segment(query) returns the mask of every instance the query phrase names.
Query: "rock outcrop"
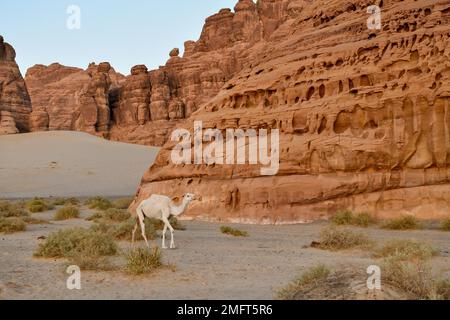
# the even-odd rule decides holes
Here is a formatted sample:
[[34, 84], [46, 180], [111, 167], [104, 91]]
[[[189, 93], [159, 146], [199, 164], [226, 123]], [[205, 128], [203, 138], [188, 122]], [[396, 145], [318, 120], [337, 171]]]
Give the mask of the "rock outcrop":
[[63, 66], [56, 63], [49, 66], [37, 65], [28, 70], [25, 79], [30, 93], [33, 109], [30, 120], [31, 131], [65, 130], [83, 131], [100, 136], [109, 137], [110, 114], [109, 91], [120, 85], [124, 77], [114, 71], [108, 63], [90, 64], [87, 70]]
[[[134, 204], [154, 193], [177, 196], [191, 191], [202, 196], [202, 201], [194, 204], [188, 212], [189, 217], [208, 220], [257, 223], [284, 223], [305, 222], [328, 217], [338, 210], [346, 208], [370, 212], [381, 218], [391, 217], [406, 213], [422, 218], [438, 218], [449, 214], [450, 201], [450, 3], [446, 0], [385, 0], [375, 2], [381, 9], [381, 30], [369, 29], [367, 8], [375, 3], [371, 0], [346, 1], [342, 0], [259, 0], [256, 6], [252, 1], [241, 0], [237, 5], [234, 13], [226, 9], [207, 19], [199, 42], [186, 42], [184, 58], [178, 57], [174, 52], [165, 67], [150, 73], [151, 96], [138, 94], [133, 110], [137, 123], [148, 116], [146, 112], [139, 112], [139, 107], [150, 101], [149, 119], [180, 119], [183, 111], [189, 119], [176, 124], [194, 134], [194, 121], [202, 121], [204, 129], [218, 130], [225, 136], [225, 129], [279, 130], [279, 170], [275, 176], [261, 176], [261, 165], [245, 164], [174, 164], [170, 157], [176, 142], [169, 141], [165, 144], [154, 165], [144, 176]], [[148, 82], [135, 78], [139, 86], [149, 86]], [[128, 102], [118, 109], [130, 108]], [[204, 150], [211, 142], [203, 142]]]
[[12, 134], [20, 132], [29, 132], [29, 115], [31, 112], [31, 105], [30, 98], [28, 94], [26, 86], [19, 69], [15, 61], [16, 55], [14, 48], [12, 46], [5, 42], [2, 36], [0, 36], [0, 135], [7, 134]]

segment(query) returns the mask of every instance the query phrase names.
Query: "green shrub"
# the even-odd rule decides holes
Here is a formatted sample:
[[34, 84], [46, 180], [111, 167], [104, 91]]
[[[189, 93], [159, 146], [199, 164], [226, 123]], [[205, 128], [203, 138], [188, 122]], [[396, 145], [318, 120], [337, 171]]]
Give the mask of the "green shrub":
[[79, 218], [80, 213], [78, 208], [70, 205], [62, 208], [57, 211], [54, 218], [56, 220], [63, 220], [74, 219]]
[[364, 234], [334, 227], [329, 227], [322, 230], [320, 237], [320, 241], [315, 247], [326, 250], [342, 250], [354, 248], [359, 247], [369, 247], [372, 243]]
[[343, 210], [345, 211], [340, 211], [335, 214], [332, 218], [331, 220], [333, 224], [338, 225], [351, 225], [353, 221], [353, 212], [349, 210]]
[[7, 217], [9, 218], [0, 217], [0, 233], [4, 233], [9, 234], [26, 230], [26, 223], [21, 219], [23, 218], [15, 217]]
[[96, 197], [87, 200], [86, 205], [91, 209], [106, 210], [114, 207], [111, 201], [105, 198], [100, 197]]
[[48, 211], [53, 209], [54, 207], [50, 204], [44, 199], [38, 198], [36, 198], [27, 202], [27, 208], [31, 213], [35, 213]]
[[450, 231], [450, 218], [445, 220], [442, 223], [442, 230], [446, 231]]
[[411, 230], [418, 229], [422, 228], [422, 226], [418, 219], [413, 216], [407, 215], [406, 215], [401, 216], [401, 217], [389, 220], [384, 223], [383, 228], [387, 229], [396, 230]]
[[226, 226], [222, 226], [220, 229], [220, 231], [224, 234], [231, 235], [237, 237], [247, 237], [249, 236], [248, 232], [239, 230], [237, 229]]
[[138, 275], [149, 273], [161, 267], [162, 265], [161, 251], [157, 246], [150, 251], [148, 249], [140, 248], [135, 249], [130, 251], [126, 254], [126, 264], [125, 271], [131, 274]]
[[77, 254], [83, 254], [89, 256], [108, 256], [116, 254], [117, 248], [113, 238], [108, 234], [92, 230], [80, 228], [73, 228], [59, 231], [51, 234], [44, 242], [40, 244], [35, 254], [36, 257], [53, 258], [69, 258]]
[[317, 285], [318, 283], [327, 279], [331, 273], [327, 267], [323, 265], [320, 265], [309, 269], [287, 286], [279, 291], [277, 295], [279, 299], [284, 300], [290, 300], [294, 299], [295, 295], [300, 291], [306, 286], [311, 285]]
[[119, 198], [121, 199], [116, 199], [113, 203], [114, 208], [119, 209], [128, 209], [128, 208], [131, 204], [133, 200], [133, 198]]
[[369, 226], [377, 223], [376, 219], [370, 215], [371, 214], [364, 212], [362, 212], [355, 215], [353, 222], [354, 225], [362, 227], [369, 227]]
[[349, 210], [344, 210], [346, 211], [342, 211], [338, 212], [335, 216], [333, 216], [331, 220], [334, 225], [353, 225], [363, 227], [368, 227], [371, 225], [376, 223], [376, 220], [369, 214], [365, 212], [363, 212], [355, 214], [351, 211]]

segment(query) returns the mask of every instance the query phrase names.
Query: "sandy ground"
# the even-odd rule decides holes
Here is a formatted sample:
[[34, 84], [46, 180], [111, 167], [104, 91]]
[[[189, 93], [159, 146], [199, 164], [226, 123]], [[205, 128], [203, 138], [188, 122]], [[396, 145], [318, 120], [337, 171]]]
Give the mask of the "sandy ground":
[[[90, 223], [82, 219], [77, 219], [44, 225], [30, 225], [27, 231], [11, 235], [0, 235], [0, 299], [269, 299], [274, 298], [278, 289], [284, 286], [306, 268], [322, 263], [336, 270], [352, 269], [365, 276], [366, 268], [375, 262], [367, 252], [355, 250], [351, 251], [333, 252], [303, 247], [318, 239], [319, 232], [328, 223], [322, 222], [305, 225], [277, 226], [257, 226], [241, 225], [233, 226], [249, 232], [249, 238], [236, 238], [224, 235], [219, 232], [220, 225], [200, 222], [183, 222], [187, 227], [187, 231], [176, 231], [175, 238], [178, 249], [164, 251], [164, 262], [175, 266], [175, 270], [163, 269], [152, 275], [136, 277], [127, 275], [120, 271], [98, 272], [82, 272], [82, 289], [78, 291], [70, 291], [66, 287], [65, 261], [36, 259], [31, 256], [39, 243], [38, 238], [60, 229], [75, 226], [89, 227]], [[361, 229], [379, 243], [394, 238], [408, 238], [426, 241], [438, 249], [441, 256], [433, 260], [436, 267], [445, 271], [450, 270], [450, 233], [436, 230], [426, 230], [402, 232], [381, 230], [376, 228]], [[51, 219], [55, 211], [34, 215], [37, 218]], [[120, 245], [123, 250], [130, 248], [130, 244], [122, 241]], [[92, 214], [87, 209], [83, 209], [82, 218]]]
[[135, 192], [143, 174], [153, 162], [159, 149], [155, 148], [108, 141], [80, 132], [59, 132], [46, 132], [4, 136], [0, 136], [0, 198], [17, 198], [61, 196], [90, 196], [97, 195], [110, 196], [133, 195]]

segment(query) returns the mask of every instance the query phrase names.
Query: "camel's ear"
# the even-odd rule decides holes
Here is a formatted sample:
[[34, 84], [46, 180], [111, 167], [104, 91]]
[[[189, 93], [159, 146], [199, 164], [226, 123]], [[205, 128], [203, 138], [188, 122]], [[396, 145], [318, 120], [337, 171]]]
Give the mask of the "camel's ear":
[[172, 197], [172, 201], [177, 202], [181, 199], [180, 198], [179, 196], [174, 196], [176, 197]]

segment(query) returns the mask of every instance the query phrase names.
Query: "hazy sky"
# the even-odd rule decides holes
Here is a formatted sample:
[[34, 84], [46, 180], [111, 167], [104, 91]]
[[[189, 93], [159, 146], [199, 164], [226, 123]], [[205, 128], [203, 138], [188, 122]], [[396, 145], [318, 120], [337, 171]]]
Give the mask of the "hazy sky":
[[[129, 74], [130, 68], [138, 64], [146, 64], [151, 70], [167, 62], [169, 51], [178, 46], [182, 51], [184, 40], [198, 40], [204, 23], [205, 18], [225, 7], [233, 8], [238, 0], [71, 0], [18, 0], [10, 1], [0, 0], [0, 35], [4, 35], [5, 41], [13, 45], [17, 53], [17, 61], [23, 73], [34, 64], [50, 64], [56, 61], [64, 65], [86, 68], [90, 62], [109, 61], [115, 69], [125, 74]], [[67, 21], [71, 14], [66, 13], [70, 5], [77, 5], [81, 10], [81, 28], [73, 30], [67, 29]]]

